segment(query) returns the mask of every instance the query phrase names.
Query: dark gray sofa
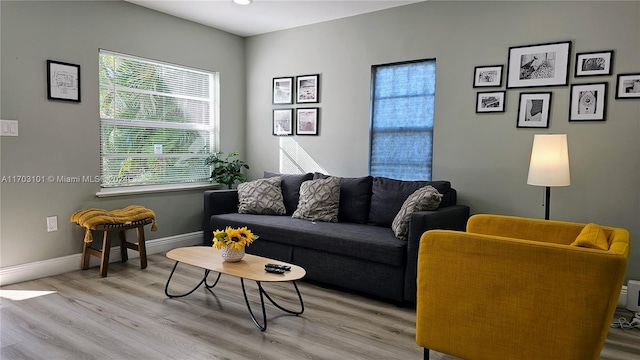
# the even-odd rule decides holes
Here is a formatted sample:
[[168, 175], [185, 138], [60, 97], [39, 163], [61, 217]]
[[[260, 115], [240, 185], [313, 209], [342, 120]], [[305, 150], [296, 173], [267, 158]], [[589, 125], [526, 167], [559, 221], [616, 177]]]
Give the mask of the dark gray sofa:
[[[443, 229], [464, 230], [469, 216], [469, 207], [456, 204], [457, 194], [448, 181], [403, 181], [380, 177], [342, 178], [338, 218], [336, 223], [296, 219], [291, 217], [298, 203], [300, 185], [303, 181], [326, 177], [322, 174], [285, 175], [265, 172], [265, 177], [281, 176], [281, 188], [287, 215], [258, 215], [238, 213], [238, 190], [213, 190], [204, 192], [204, 242], [208, 245], [212, 244], [212, 230], [245, 226], [261, 237], [247, 248], [247, 253], [254, 254], [300, 265], [307, 271], [306, 279], [319, 282], [401, 303], [405, 302], [416, 303], [416, 277], [418, 246], [421, 235], [429, 229]], [[432, 211], [412, 212], [407, 240], [397, 239], [391, 227], [391, 223], [407, 197], [419, 188], [430, 184], [443, 195], [439, 208]]]

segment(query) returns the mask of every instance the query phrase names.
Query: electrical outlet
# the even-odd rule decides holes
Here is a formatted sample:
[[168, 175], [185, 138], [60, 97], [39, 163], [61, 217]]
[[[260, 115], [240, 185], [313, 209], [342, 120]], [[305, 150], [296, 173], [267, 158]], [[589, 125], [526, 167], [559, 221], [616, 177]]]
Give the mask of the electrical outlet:
[[50, 232], [56, 231], [58, 230], [57, 217], [58, 216], [51, 216], [47, 217], [47, 231]]

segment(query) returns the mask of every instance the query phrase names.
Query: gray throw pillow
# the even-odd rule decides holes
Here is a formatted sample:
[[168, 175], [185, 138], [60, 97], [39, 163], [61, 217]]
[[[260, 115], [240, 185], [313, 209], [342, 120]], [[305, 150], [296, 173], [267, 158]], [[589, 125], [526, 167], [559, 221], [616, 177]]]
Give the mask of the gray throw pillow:
[[292, 216], [293, 218], [304, 219], [313, 221], [338, 222], [338, 215], [339, 207], [341, 178], [337, 177], [330, 177], [326, 179], [311, 180], [303, 182], [300, 188], [300, 194], [298, 206]]
[[435, 210], [437, 209], [441, 201], [443, 195], [438, 192], [434, 187], [428, 185], [417, 190], [406, 199], [400, 210], [395, 217], [392, 223], [392, 229], [396, 237], [402, 240], [406, 240], [407, 238], [411, 214], [416, 211]]
[[286, 212], [289, 215], [293, 214], [297, 207], [299, 199], [299, 192], [301, 184], [305, 181], [313, 179], [313, 173], [299, 174], [282, 174], [273, 172], [265, 171], [263, 177], [265, 178], [278, 176], [281, 180], [281, 189]]
[[238, 213], [249, 214], [276, 215], [284, 215], [286, 211], [284, 206], [280, 183], [281, 183], [280, 177], [272, 177], [255, 180], [250, 182], [241, 183], [237, 186], [239, 203], [238, 209]]

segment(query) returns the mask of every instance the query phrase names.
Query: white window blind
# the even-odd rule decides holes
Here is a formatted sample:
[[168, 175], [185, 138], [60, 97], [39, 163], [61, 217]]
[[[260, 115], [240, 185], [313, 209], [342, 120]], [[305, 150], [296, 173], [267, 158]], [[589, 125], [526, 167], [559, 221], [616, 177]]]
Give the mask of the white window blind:
[[435, 60], [420, 61], [373, 66], [372, 70], [373, 74], [370, 166], [370, 175], [380, 176], [403, 180], [431, 180], [432, 148], [435, 96]]
[[106, 188], [140, 185], [177, 184], [207, 182], [210, 175], [210, 167], [205, 165], [204, 160], [216, 147], [215, 141], [217, 137], [218, 74], [111, 52], [101, 49], [99, 54], [100, 111], [101, 127], [101, 187]]

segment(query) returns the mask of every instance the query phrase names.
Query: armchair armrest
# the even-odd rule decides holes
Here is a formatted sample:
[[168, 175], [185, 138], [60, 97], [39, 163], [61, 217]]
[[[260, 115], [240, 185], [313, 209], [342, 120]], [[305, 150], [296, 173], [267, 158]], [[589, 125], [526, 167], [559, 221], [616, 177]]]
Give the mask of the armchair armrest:
[[229, 189], [227, 190], [208, 190], [204, 192], [204, 205], [203, 228], [203, 241], [205, 245], [211, 245], [213, 236], [211, 231], [213, 231], [210, 227], [210, 219], [212, 215], [230, 213], [234, 213], [238, 211], [238, 198], [237, 189]]
[[[605, 340], [624, 278], [628, 256], [628, 236], [624, 239], [625, 230], [621, 229], [621, 243], [627, 243], [627, 251], [605, 251], [534, 241], [471, 233], [436, 230], [428, 231], [422, 236], [419, 251], [416, 338], [418, 345], [463, 358], [471, 358], [480, 354], [489, 359], [503, 358], [505, 354], [517, 354], [522, 359], [597, 359]], [[500, 342], [491, 346], [489, 339]]]
[[407, 264], [405, 274], [404, 300], [415, 303], [416, 299], [416, 279], [417, 271], [418, 251], [420, 244], [420, 238], [425, 231], [433, 229], [464, 230], [469, 216], [470, 210], [468, 206], [462, 205], [452, 205], [432, 211], [421, 211], [412, 213], [410, 220], [408, 237], [407, 252]]

